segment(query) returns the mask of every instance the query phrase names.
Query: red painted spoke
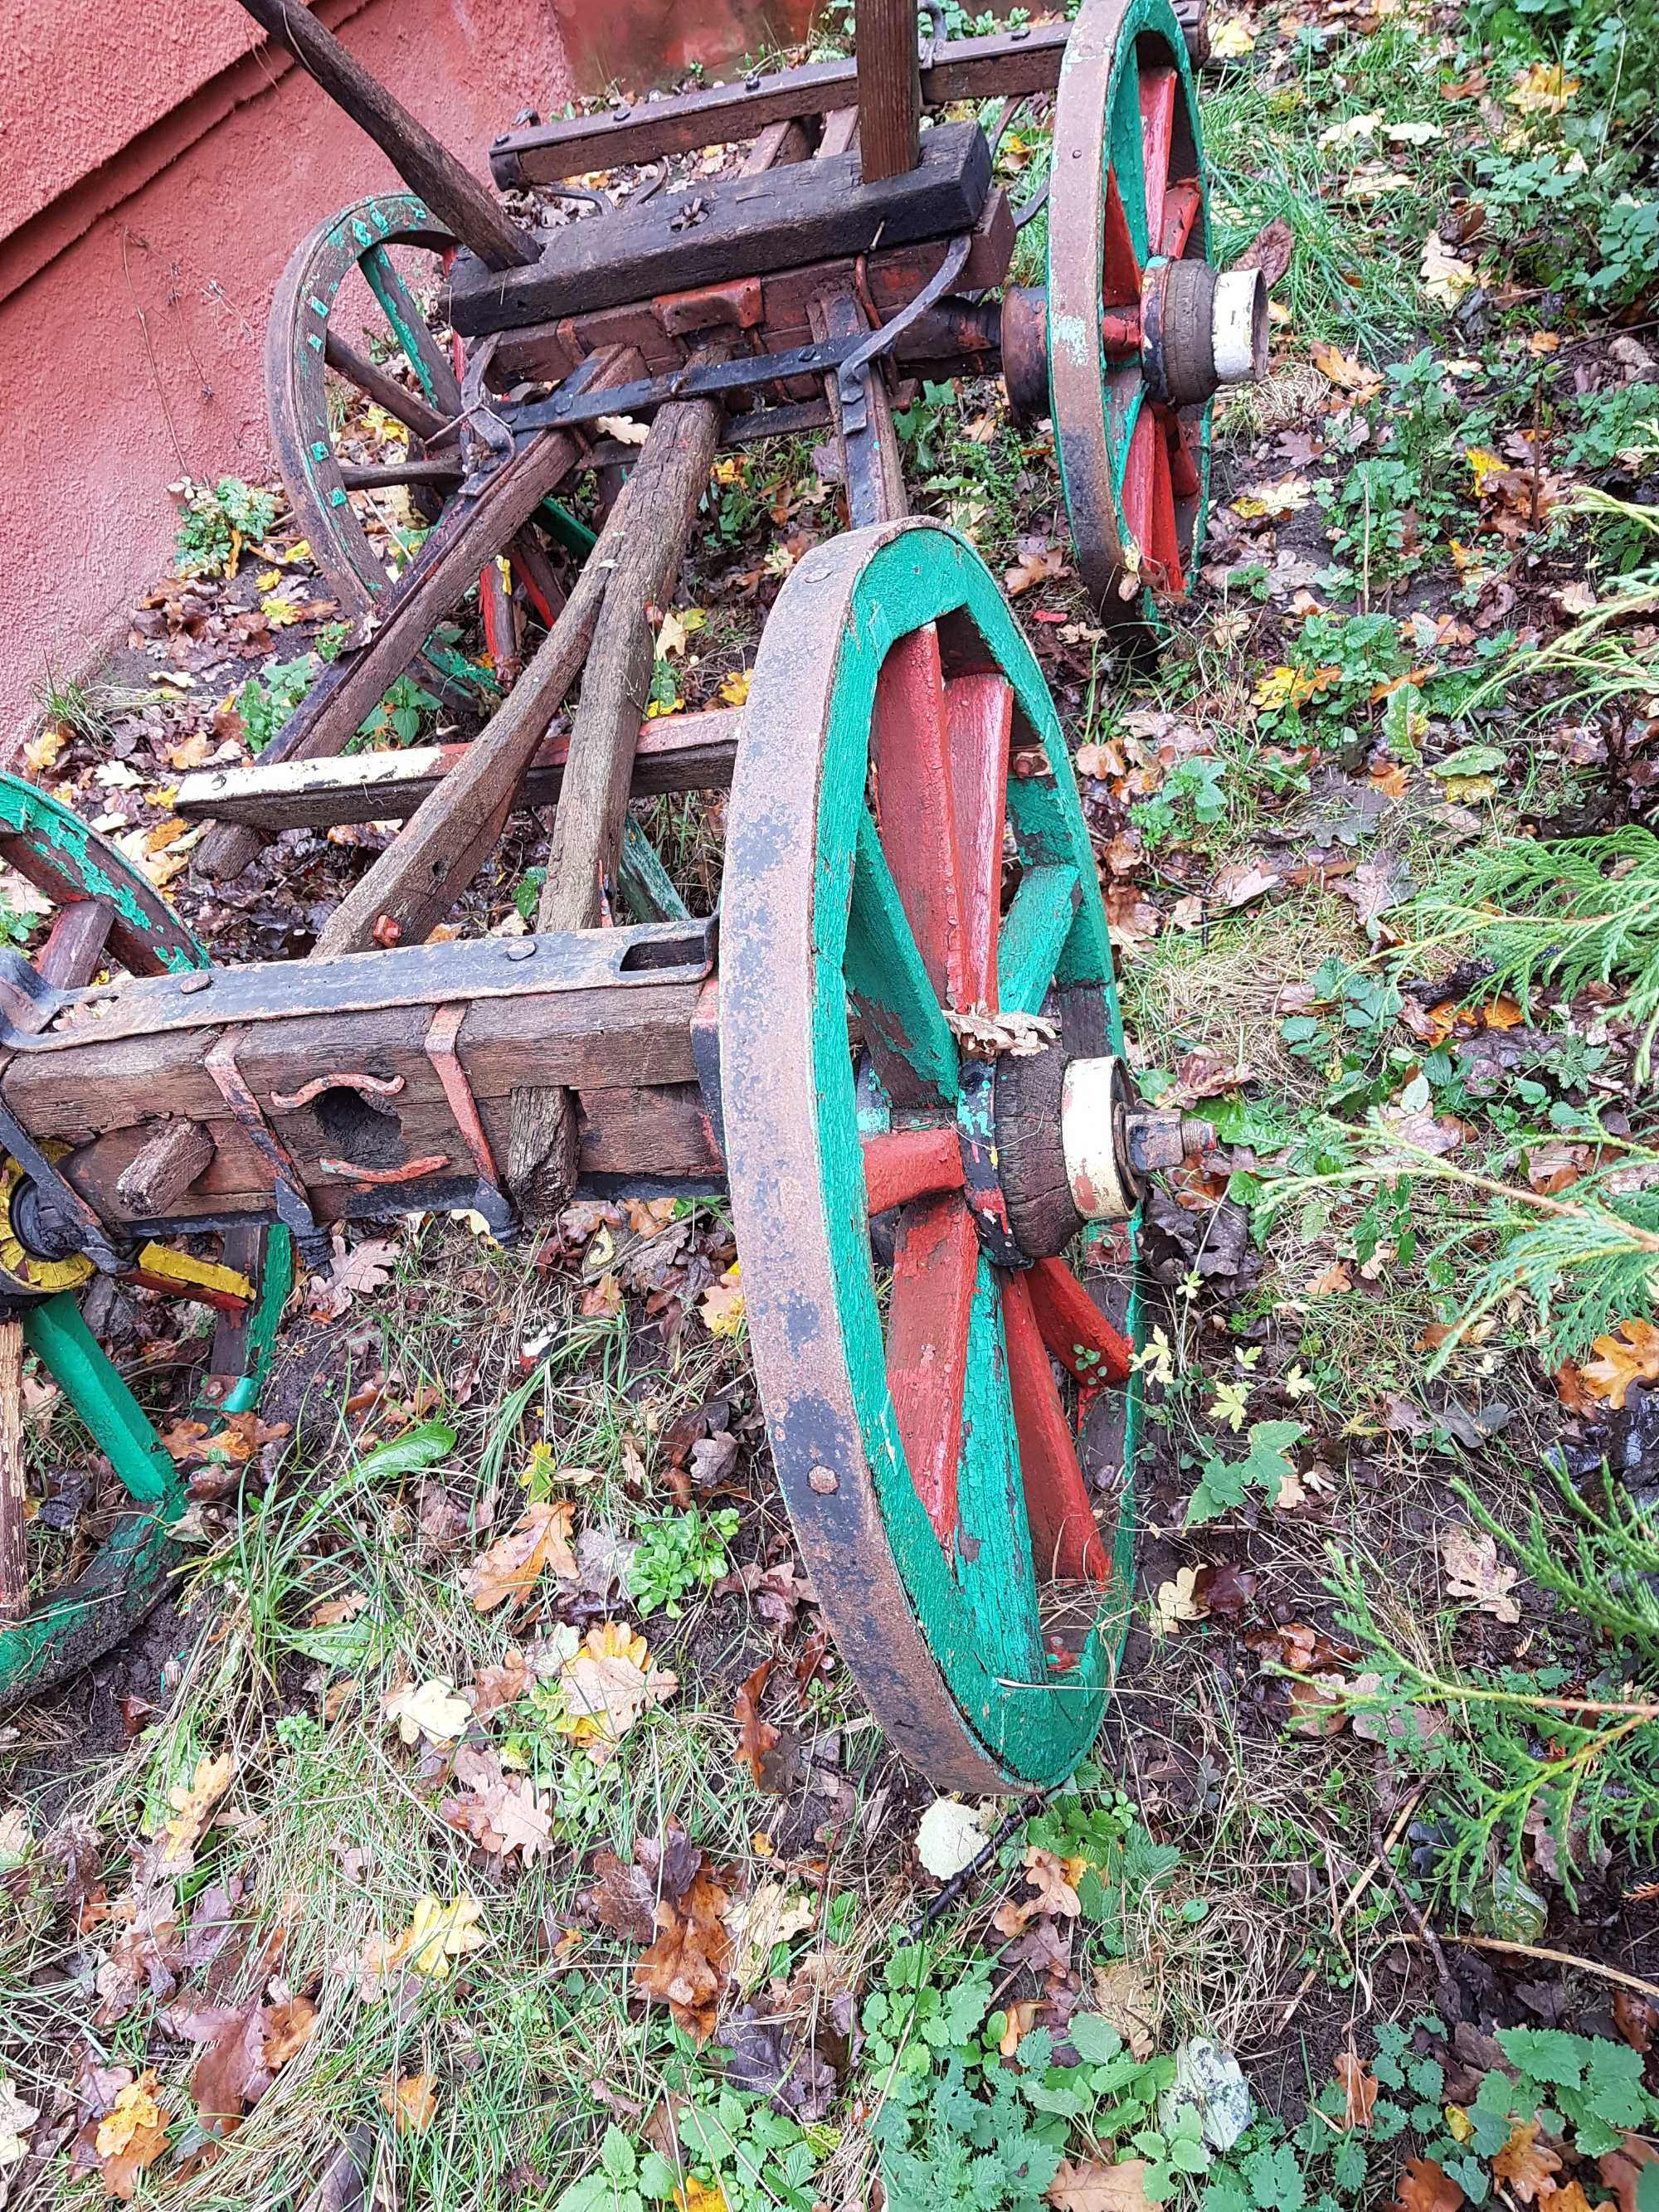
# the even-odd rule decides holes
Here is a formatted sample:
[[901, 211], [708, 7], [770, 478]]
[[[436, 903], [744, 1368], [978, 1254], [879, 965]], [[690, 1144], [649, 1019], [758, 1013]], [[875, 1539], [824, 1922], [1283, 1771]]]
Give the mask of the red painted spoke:
[[1139, 101], [1147, 236], [1155, 251], [1164, 231], [1175, 106], [1179, 79], [1173, 66], [1144, 69], [1139, 76]]
[[1121, 1383], [1128, 1379], [1133, 1346], [1102, 1313], [1066, 1264], [1055, 1257], [1037, 1261], [1024, 1274], [1038, 1328], [1048, 1352], [1081, 1382], [1091, 1387], [1106, 1382]]
[[1010, 1380], [1034, 1559], [1039, 1580], [1108, 1579], [1110, 1562], [1099, 1534], [1079, 1461], [1073, 1435], [1060, 1400], [1049, 1352], [1038, 1326], [1030, 1287], [1022, 1274], [1013, 1272], [1004, 1279], [1003, 1308]]
[[960, 1189], [963, 1181], [963, 1153], [954, 1121], [933, 1127], [893, 1130], [862, 1139], [867, 1213], [873, 1215], [913, 1200]]
[[1170, 185], [1165, 200], [1161, 234], [1156, 249], [1170, 259], [1180, 258], [1183, 252], [1201, 207], [1201, 190], [1196, 180], [1188, 179]]
[[883, 849], [929, 978], [941, 1000], [961, 1006], [962, 931], [944, 684], [936, 629], [929, 623], [896, 641], [884, 662], [876, 687], [870, 738]]
[[1159, 410], [1153, 453], [1153, 477], [1151, 515], [1151, 543], [1143, 549], [1148, 553], [1158, 587], [1171, 594], [1180, 594], [1185, 588], [1176, 507], [1170, 451], [1171, 441], [1179, 441], [1180, 429], [1178, 421]]
[[1107, 307], [1139, 307], [1141, 270], [1118, 188], [1115, 169], [1109, 174], [1103, 227], [1102, 305]]
[[896, 1250], [887, 1339], [887, 1376], [911, 1478], [941, 1544], [951, 1548], [957, 1520], [957, 1474], [962, 1449], [969, 1324], [979, 1255], [977, 1234], [966, 1207], [956, 1198], [941, 1198], [916, 1206], [905, 1216]]
[[1162, 441], [1149, 404], [1141, 405], [1129, 437], [1120, 497], [1125, 525], [1140, 550], [1143, 568], [1148, 565], [1152, 549], [1152, 518], [1157, 450]]
[[1174, 416], [1170, 456], [1172, 490], [1176, 500], [1197, 498], [1201, 489], [1202, 481], [1199, 441], [1199, 423], [1182, 414]]
[[997, 949], [1000, 919], [1006, 804], [1013, 698], [1012, 687], [998, 673], [978, 673], [957, 678], [945, 687], [963, 938], [960, 1005], [998, 1007]]
[[505, 578], [497, 562], [492, 559], [479, 574], [479, 599], [486, 648], [497, 674], [506, 676], [517, 658], [512, 607]]

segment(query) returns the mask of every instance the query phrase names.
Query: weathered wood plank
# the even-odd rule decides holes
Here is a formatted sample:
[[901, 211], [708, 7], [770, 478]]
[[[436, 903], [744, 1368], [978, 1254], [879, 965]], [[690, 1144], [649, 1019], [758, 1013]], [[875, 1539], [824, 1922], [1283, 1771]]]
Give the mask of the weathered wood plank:
[[762, 173], [659, 195], [595, 220], [538, 234], [543, 252], [534, 266], [495, 273], [467, 256], [457, 260], [447, 292], [447, 312], [456, 329], [471, 336], [793, 267], [973, 230], [991, 187], [989, 148], [976, 123], [939, 126], [925, 134], [915, 167], [868, 184], [860, 179], [858, 157], [850, 155], [775, 167]]
[[866, 185], [909, 173], [917, 163], [921, 100], [919, 60], [917, 11], [913, 0], [858, 0], [855, 35], [861, 178]]
[[[504, 189], [560, 179], [675, 152], [746, 139], [774, 122], [852, 109], [858, 100], [857, 64], [848, 59], [768, 74], [750, 85], [737, 82], [604, 113], [507, 133], [493, 148], [489, 160], [496, 183]], [[1060, 21], [987, 37], [946, 42], [921, 76], [921, 97], [927, 106], [945, 106], [959, 100], [1031, 94], [1055, 88], [1069, 26]]]
[[[288, 829], [409, 819], [447, 775], [465, 764], [473, 746], [459, 744], [265, 764], [262, 760], [246, 768], [191, 771], [178, 785], [173, 809], [187, 821], [205, 818], [246, 823], [273, 836]], [[711, 709], [642, 722], [635, 747], [631, 798], [729, 787], [742, 721], [741, 709]], [[570, 738], [563, 732], [542, 740], [513, 802], [515, 809], [534, 809], [557, 802]]]
[[489, 267], [505, 270], [533, 258], [533, 250], [483, 183], [475, 177], [368, 71], [307, 8], [292, 4], [292, 0], [242, 0], [242, 5], [268, 34], [289, 50], [343, 111], [376, 143], [407, 185]]

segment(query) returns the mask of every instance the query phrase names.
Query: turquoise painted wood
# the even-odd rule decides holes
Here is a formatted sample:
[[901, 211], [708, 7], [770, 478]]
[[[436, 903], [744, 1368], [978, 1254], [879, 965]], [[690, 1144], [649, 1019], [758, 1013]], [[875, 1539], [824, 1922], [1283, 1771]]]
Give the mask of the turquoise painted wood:
[[851, 878], [845, 932], [844, 988], [863, 1018], [873, 1054], [889, 1088], [907, 1073], [916, 1097], [909, 1103], [951, 1103], [958, 1091], [957, 1045], [945, 1022], [867, 807], [859, 799], [854, 809], [856, 845], [848, 854], [819, 855], [820, 880], [826, 888], [841, 881], [850, 864]]
[[1028, 869], [1018, 886], [999, 937], [1000, 1008], [1005, 1012], [1039, 1013], [1055, 975], [1062, 951], [1070, 935], [1079, 900], [1078, 871], [1068, 864], [1048, 864]]

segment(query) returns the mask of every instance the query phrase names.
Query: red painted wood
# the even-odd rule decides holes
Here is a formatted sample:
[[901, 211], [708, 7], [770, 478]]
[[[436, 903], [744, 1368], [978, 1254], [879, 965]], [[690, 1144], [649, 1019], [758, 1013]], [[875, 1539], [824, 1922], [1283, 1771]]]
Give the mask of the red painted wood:
[[1201, 207], [1201, 191], [1196, 180], [1188, 179], [1170, 184], [1165, 200], [1161, 235], [1156, 249], [1170, 259], [1181, 258]]
[[1150, 567], [1154, 526], [1152, 514], [1157, 447], [1162, 441], [1150, 403], [1143, 402], [1131, 431], [1120, 497], [1124, 522], [1140, 550], [1143, 568]]
[[1178, 77], [1174, 67], [1143, 69], [1139, 77], [1139, 100], [1148, 241], [1162, 239], [1168, 192], [1170, 148]]
[[1171, 484], [1176, 498], [1183, 500], [1197, 496], [1201, 488], [1198, 422], [1176, 416], [1170, 453]]
[[1109, 1579], [1109, 1561], [1097, 1528], [1068, 1422], [1024, 1276], [1016, 1271], [1003, 1277], [1003, 1310], [1010, 1382], [1033, 1556], [1039, 1580]]
[[1059, 1258], [1044, 1258], [1024, 1272], [1039, 1330], [1051, 1354], [1080, 1382], [1091, 1387], [1107, 1382], [1121, 1383], [1128, 1379], [1133, 1347], [1098, 1309], [1066, 1265]]
[[938, 634], [932, 623], [901, 638], [889, 652], [878, 679], [871, 728], [871, 757], [875, 768], [878, 817], [884, 851], [928, 975], [942, 1000], [962, 1006], [962, 934], [955, 826], [950, 796], [949, 738]]
[[971, 1216], [961, 1200], [951, 1196], [919, 1204], [906, 1215], [897, 1246], [887, 1339], [887, 1376], [912, 1480], [941, 1543], [949, 1546], [954, 1535], [970, 1312], [979, 1255], [977, 1236]]
[[963, 929], [962, 986], [964, 1006], [982, 1004], [992, 1012], [999, 1006], [997, 963], [1007, 778], [1013, 702], [1012, 686], [997, 672], [958, 677], [947, 685], [945, 696]]
[[1103, 222], [1102, 306], [1108, 307], [1139, 307], [1141, 271], [1118, 189], [1115, 169], [1108, 175], [1105, 216]]
[[930, 1127], [894, 1130], [862, 1139], [867, 1212], [872, 1215], [915, 1199], [959, 1189], [964, 1181], [961, 1147], [954, 1123]]
[[1185, 591], [1185, 579], [1182, 563], [1170, 458], [1170, 437], [1179, 438], [1179, 426], [1159, 413], [1154, 441], [1151, 514], [1152, 542], [1148, 550], [1155, 574], [1154, 580], [1164, 592], [1178, 595]]

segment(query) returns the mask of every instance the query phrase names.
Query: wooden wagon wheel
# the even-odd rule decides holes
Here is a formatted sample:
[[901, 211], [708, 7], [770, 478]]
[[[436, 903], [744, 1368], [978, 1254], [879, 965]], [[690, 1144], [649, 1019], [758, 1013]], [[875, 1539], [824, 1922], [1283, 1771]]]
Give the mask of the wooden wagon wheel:
[[[434, 333], [416, 295], [415, 257], [428, 256], [434, 284], [455, 246], [454, 237], [412, 193], [371, 195], [315, 228], [290, 258], [274, 295], [264, 350], [267, 405], [279, 465], [296, 519], [347, 617], [366, 614], [389, 584], [385, 551], [377, 551], [365, 523], [373, 521], [398, 544], [399, 526], [387, 501], [406, 491], [423, 528], [436, 522], [461, 485], [468, 464], [460, 428], [464, 367], [456, 342]], [[581, 554], [592, 544], [592, 532], [550, 501], [507, 549], [518, 585], [538, 619], [550, 625], [565, 595], [549, 547], [558, 543]], [[404, 425], [410, 434], [407, 459], [371, 466], [343, 458], [338, 450], [340, 392], [334, 377]], [[489, 702], [497, 690], [486, 671], [434, 641], [426, 650], [424, 677], [450, 696]], [[512, 607], [500, 569], [492, 562], [481, 574], [480, 594], [488, 647], [497, 668], [517, 658]], [[371, 354], [377, 346], [405, 363], [419, 388], [412, 392]]]
[[[726, 1149], [757, 1366], [781, 1485], [825, 1614], [878, 1720], [937, 1784], [986, 1791], [1058, 1781], [1092, 1741], [1126, 1624], [1132, 1574], [1132, 1474], [1138, 1430], [1132, 1213], [1135, 1192], [1071, 1122], [1073, 1089], [1122, 1113], [1121, 1040], [1105, 919], [1063, 737], [1037, 665], [982, 562], [955, 532], [917, 521], [851, 532], [809, 553], [781, 592], [757, 655], [730, 805], [722, 916], [721, 1053]], [[970, 1058], [957, 1042], [973, 1013], [1018, 1032], [1046, 1008], [1060, 1041], [1031, 1057]], [[1088, 1214], [1118, 1217], [1097, 1257], [1115, 1275], [1116, 1326], [1088, 1295], [1063, 1258]], [[877, 1217], [896, 1220], [890, 1268], [872, 1243]], [[1102, 1185], [1078, 1206], [1079, 1171], [1091, 1165]]]
[[[167, 1533], [186, 1504], [178, 1470], [143, 1410], [82, 1319], [76, 1297], [95, 1273], [78, 1222], [52, 1172], [69, 1148], [58, 1143], [36, 1148], [18, 1133], [0, 1136], [0, 1706], [80, 1670], [127, 1633], [155, 1602], [176, 1552]], [[106, 963], [141, 976], [208, 969], [208, 954], [138, 869], [67, 808], [21, 780], [0, 775], [0, 858], [48, 896], [57, 908], [51, 928], [31, 963], [42, 985], [65, 991], [86, 987]], [[21, 1413], [22, 1354], [27, 1345], [56, 1380], [134, 1502], [79, 1576], [28, 1608]], [[217, 1374], [203, 1402], [231, 1413], [252, 1404], [293, 1278], [288, 1232], [232, 1231], [222, 1265], [146, 1243], [122, 1271], [140, 1285], [196, 1298], [220, 1309], [240, 1375]]]
[[1221, 384], [1265, 372], [1267, 325], [1266, 286], [1258, 270], [1218, 275], [1209, 258], [1207, 198], [1197, 99], [1183, 27], [1169, 0], [1086, 0], [1066, 41], [1055, 109], [1046, 300], [1048, 381], [1064, 493], [1084, 579], [1105, 615], [1146, 621], [1159, 600], [1180, 599], [1188, 584], [1207, 509], [1212, 398]]

